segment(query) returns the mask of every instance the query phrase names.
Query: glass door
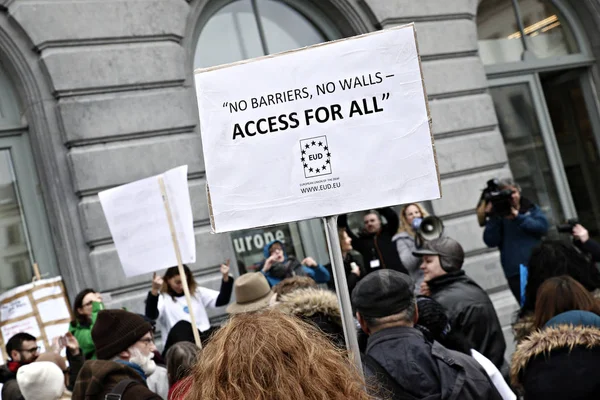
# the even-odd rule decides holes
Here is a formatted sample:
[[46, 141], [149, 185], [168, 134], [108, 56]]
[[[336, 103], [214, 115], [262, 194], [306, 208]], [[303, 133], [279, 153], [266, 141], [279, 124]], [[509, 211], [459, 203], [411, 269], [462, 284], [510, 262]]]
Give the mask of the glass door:
[[30, 282], [33, 275], [32, 264], [38, 262], [43, 277], [58, 275], [53, 251], [50, 240], [50, 234], [43, 210], [43, 205], [38, 186], [33, 160], [25, 134], [16, 136], [0, 137], [0, 292]]
[[540, 82], [534, 74], [523, 76], [490, 80], [490, 90], [498, 118], [499, 128], [502, 134], [506, 148], [510, 167], [515, 181], [521, 185], [523, 196], [540, 206], [550, 221], [550, 236], [557, 236], [555, 225], [575, 215], [575, 209], [568, 186], [553, 130], [542, 93]]
[[552, 123], [565, 172], [580, 223], [588, 229], [590, 235], [598, 239], [600, 235], [600, 159], [598, 152], [597, 139], [594, 132], [598, 130], [597, 114], [595, 110], [591, 109], [595, 104], [594, 99], [587, 99], [585, 88], [587, 71], [574, 70], [567, 72], [548, 73], [541, 76], [544, 94]]

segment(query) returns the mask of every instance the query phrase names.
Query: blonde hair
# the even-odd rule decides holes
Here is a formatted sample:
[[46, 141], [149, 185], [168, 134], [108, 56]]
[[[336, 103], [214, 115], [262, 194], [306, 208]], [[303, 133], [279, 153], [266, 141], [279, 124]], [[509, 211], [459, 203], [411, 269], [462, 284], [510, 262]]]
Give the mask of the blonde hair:
[[269, 310], [256, 313], [234, 315], [212, 338], [202, 352], [192, 376], [192, 384], [184, 400], [199, 400], [203, 399], [220, 400], [236, 399], [267, 400], [316, 400], [327, 399], [344, 400], [348, 399], [367, 400], [372, 398], [366, 393], [364, 382], [344, 351], [335, 348], [317, 329], [293, 316], [287, 315], [277, 310]]
[[417, 207], [421, 214], [422, 218], [426, 218], [429, 214], [423, 207], [420, 203], [411, 203], [403, 206], [401, 210], [399, 215], [400, 219], [400, 225], [397, 233], [406, 232], [413, 237], [415, 237], [415, 233], [411, 224], [408, 223], [406, 216], [406, 211], [408, 207], [413, 206]]

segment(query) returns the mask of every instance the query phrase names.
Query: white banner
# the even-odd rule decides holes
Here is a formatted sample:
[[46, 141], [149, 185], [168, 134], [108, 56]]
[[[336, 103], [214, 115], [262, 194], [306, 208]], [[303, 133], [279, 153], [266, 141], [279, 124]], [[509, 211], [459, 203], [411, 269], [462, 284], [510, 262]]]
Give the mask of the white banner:
[[100, 192], [99, 196], [125, 275], [130, 277], [178, 265], [177, 260], [160, 188], [158, 177], [163, 177], [174, 223], [183, 263], [194, 263], [196, 258], [195, 240], [186, 165], [170, 170], [163, 174]]
[[262, 58], [196, 71], [195, 76], [213, 231], [223, 232], [326, 216], [417, 201], [439, 198], [441, 193], [426, 98], [413, 25], [401, 27]]

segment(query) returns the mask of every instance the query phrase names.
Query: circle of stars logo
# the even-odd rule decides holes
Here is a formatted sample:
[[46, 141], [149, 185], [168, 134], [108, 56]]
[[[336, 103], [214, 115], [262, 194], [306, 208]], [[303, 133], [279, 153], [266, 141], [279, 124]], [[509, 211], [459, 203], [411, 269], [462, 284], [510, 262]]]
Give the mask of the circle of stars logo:
[[328, 145], [326, 135], [312, 138], [300, 140], [301, 155], [300, 160], [303, 166], [305, 178], [332, 174], [331, 163], [331, 157], [332, 155]]

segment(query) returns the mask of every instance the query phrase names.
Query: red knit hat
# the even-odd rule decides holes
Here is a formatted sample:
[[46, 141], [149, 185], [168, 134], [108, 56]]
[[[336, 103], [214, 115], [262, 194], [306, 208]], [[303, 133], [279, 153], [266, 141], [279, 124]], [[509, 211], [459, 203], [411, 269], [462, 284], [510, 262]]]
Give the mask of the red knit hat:
[[134, 344], [146, 334], [152, 330], [152, 326], [142, 317], [136, 314], [122, 310], [101, 310], [98, 314], [97, 318], [91, 333], [93, 341], [96, 347], [96, 355], [99, 360], [109, 360], [116, 356], [122, 351], [127, 350], [130, 346]]

